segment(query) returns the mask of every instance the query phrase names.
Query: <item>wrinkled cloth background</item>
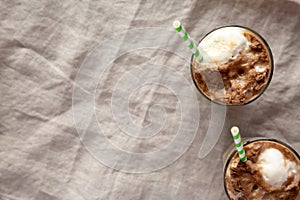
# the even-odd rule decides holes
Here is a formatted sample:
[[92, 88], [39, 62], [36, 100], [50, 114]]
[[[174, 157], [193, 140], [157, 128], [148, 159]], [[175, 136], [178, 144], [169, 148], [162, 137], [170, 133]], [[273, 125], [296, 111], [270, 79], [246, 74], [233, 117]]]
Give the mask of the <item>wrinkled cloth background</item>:
[[[222, 173], [222, 153], [233, 143], [228, 133], [231, 126], [235, 124], [241, 127], [244, 137], [260, 136], [273, 137], [289, 143], [300, 153], [300, 72], [299, 68], [300, 64], [300, 1], [243, 0], [223, 1], [216, 0], [186, 1], [125, 1], [83, 0], [77, 1], [33, 0], [29, 1], [4, 0], [0, 2], [0, 179], [0, 200], [7, 200], [85, 200], [92, 200], [185, 199], [210, 200], [227, 199], [223, 190]], [[173, 164], [156, 172], [143, 174], [133, 174], [121, 172], [107, 167], [98, 162], [85, 148], [78, 136], [72, 114], [72, 91], [77, 72], [86, 55], [99, 43], [109, 37], [131, 29], [147, 27], [158, 27], [172, 30], [173, 19], [181, 19], [192, 37], [198, 39], [211, 29], [221, 25], [236, 24], [247, 26], [259, 32], [268, 42], [272, 49], [275, 62], [275, 69], [270, 86], [258, 100], [246, 106], [228, 108], [227, 115], [221, 137], [211, 153], [204, 159], [198, 159], [198, 153], [206, 131], [210, 115], [209, 102], [199, 94], [197, 94], [201, 117], [195, 140], [185, 154]], [[113, 64], [119, 66], [111, 68], [102, 87], [111, 87], [110, 83], [116, 82], [119, 78], [111, 75], [122, 69], [129, 69], [137, 59], [141, 62], [151, 61], [170, 65], [189, 79], [189, 64], [179, 59], [172, 65], [173, 55], [152, 50], [147, 52], [140, 50], [124, 56]], [[174, 117], [165, 131], [171, 134], [159, 135], [148, 145], [140, 145], [138, 149], [128, 145], [124, 137], [114, 137], [117, 133], [108, 129], [106, 133], [120, 146], [140, 152], [155, 150], [172, 139], [172, 123], [176, 128], [176, 121]], [[159, 91], [161, 96], [149, 97], [145, 91], [157, 92], [155, 88], [149, 86], [139, 92], [130, 107], [132, 113], [139, 123], [147, 121], [147, 110], [149, 102], [138, 107], [146, 98], [150, 103], [164, 97], [164, 90]], [[101, 107], [101, 98], [97, 98], [97, 104]], [[117, 129], [112, 122], [111, 129]], [[96, 113], [101, 117], [101, 109]]]

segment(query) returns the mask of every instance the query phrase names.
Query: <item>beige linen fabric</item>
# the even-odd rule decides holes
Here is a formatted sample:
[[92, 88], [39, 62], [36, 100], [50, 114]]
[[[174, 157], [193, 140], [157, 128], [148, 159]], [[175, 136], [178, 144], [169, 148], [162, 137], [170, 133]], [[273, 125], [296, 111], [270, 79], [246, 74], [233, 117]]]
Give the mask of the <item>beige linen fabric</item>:
[[[223, 190], [222, 173], [222, 154], [233, 141], [229, 134], [230, 126], [235, 125], [240, 126], [243, 136], [260, 136], [273, 137], [289, 143], [300, 152], [300, 68], [300, 1], [254, 0], [222, 0], [152, 1], [142, 0], [138, 1], [70, 0], [32, 0], [28, 1], [2, 0], [0, 4], [0, 200], [161, 200], [210, 200], [227, 199]], [[264, 94], [256, 101], [246, 106], [228, 108], [225, 124], [217, 144], [207, 157], [202, 160], [198, 158], [198, 153], [206, 133], [211, 114], [210, 103], [197, 92], [198, 103], [199, 107], [200, 119], [196, 137], [190, 148], [177, 161], [165, 168], [152, 173], [138, 174], [125, 173], [104, 166], [89, 153], [81, 142], [74, 123], [72, 108], [72, 92], [76, 75], [83, 60], [92, 49], [104, 40], [132, 29], [148, 27], [158, 27], [172, 30], [172, 21], [180, 18], [191, 35], [197, 41], [207, 32], [220, 25], [237, 24], [254, 29], [267, 40], [274, 54], [275, 68], [271, 84]], [[104, 108], [109, 100], [110, 95], [97, 92], [95, 100], [98, 120], [104, 125], [105, 134], [119, 147], [129, 151], [138, 152], [154, 151], [169, 143], [177, 132], [180, 114], [176, 97], [166, 88], [155, 85], [148, 85], [134, 93], [129, 104], [129, 110], [135, 123], [147, 125], [149, 121], [148, 108], [155, 102], [161, 102], [170, 115], [162, 132], [151, 139], [139, 143], [125, 135], [120, 135], [119, 129]], [[144, 49], [125, 54], [114, 62], [99, 84], [101, 89], [111, 88], [125, 72], [142, 63], [148, 62], [167, 65], [188, 79], [192, 85], [188, 62], [171, 53], [156, 49]]]

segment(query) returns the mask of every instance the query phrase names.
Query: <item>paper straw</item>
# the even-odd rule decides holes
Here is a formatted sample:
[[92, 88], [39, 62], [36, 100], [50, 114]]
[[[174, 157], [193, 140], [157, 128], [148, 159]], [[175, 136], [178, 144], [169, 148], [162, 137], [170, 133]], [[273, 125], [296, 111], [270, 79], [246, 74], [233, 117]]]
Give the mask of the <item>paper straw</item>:
[[203, 55], [200, 55], [199, 51], [195, 43], [190, 37], [186, 30], [184, 28], [182, 24], [179, 20], [175, 20], [173, 23], [173, 26], [179, 34], [185, 43], [187, 43], [187, 44], [189, 48], [195, 56], [196, 57], [197, 57], [200, 62], [203, 60]]
[[241, 138], [240, 132], [238, 127], [234, 126], [231, 128], [231, 132], [234, 139], [235, 145], [239, 155], [240, 159], [242, 162], [246, 162], [247, 161], [247, 157], [245, 153], [245, 151], [243, 147], [243, 144]]

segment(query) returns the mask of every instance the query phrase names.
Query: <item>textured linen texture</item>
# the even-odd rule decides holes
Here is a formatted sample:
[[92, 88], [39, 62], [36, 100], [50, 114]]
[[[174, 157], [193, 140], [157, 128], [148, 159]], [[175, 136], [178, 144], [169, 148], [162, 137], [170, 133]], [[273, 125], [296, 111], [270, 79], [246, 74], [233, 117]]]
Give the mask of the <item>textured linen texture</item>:
[[[0, 5], [0, 200], [169, 200], [212, 200], [227, 199], [223, 190], [222, 173], [222, 154], [233, 142], [229, 132], [231, 125], [239, 125], [244, 137], [264, 136], [276, 138], [289, 143], [300, 153], [300, 69], [300, 1], [254, 0], [222, 0], [152, 1], [142, 0], [138, 1], [70, 0], [33, 0], [27, 1], [1, 0]], [[210, 154], [201, 161], [197, 156], [207, 129], [207, 125], [210, 119], [210, 103], [198, 93], [198, 104], [201, 117], [196, 137], [191, 146], [180, 159], [168, 167], [152, 173], [138, 174], [125, 173], [106, 167], [99, 162], [86, 150], [77, 133], [73, 118], [72, 107], [72, 91], [77, 72], [86, 55], [98, 44], [107, 38], [132, 29], [148, 27], [158, 27], [172, 30], [172, 24], [175, 19], [181, 19], [193, 39], [198, 40], [211, 29], [222, 25], [237, 24], [254, 29], [268, 41], [273, 53], [275, 64], [275, 69], [271, 83], [265, 93], [257, 101], [245, 106], [228, 108], [226, 120], [220, 139]], [[147, 110], [155, 101], [165, 105], [165, 109], [171, 113], [162, 132], [149, 141], [136, 145], [136, 141], [118, 133], [118, 126], [101, 110], [106, 105], [104, 100], [109, 100], [109, 89], [107, 96], [95, 95], [98, 119], [105, 124], [105, 133], [114, 143], [122, 148], [136, 152], [154, 151], [171, 141], [176, 131], [180, 115], [175, 108], [179, 105], [176, 99], [166, 88], [150, 85], [142, 88], [133, 95], [128, 107], [134, 122], [147, 125], [149, 118]], [[167, 52], [146, 49], [129, 53], [116, 60], [102, 79], [101, 88], [111, 88], [122, 74], [136, 65], [146, 62], [168, 65], [187, 78], [190, 78], [189, 63]]]

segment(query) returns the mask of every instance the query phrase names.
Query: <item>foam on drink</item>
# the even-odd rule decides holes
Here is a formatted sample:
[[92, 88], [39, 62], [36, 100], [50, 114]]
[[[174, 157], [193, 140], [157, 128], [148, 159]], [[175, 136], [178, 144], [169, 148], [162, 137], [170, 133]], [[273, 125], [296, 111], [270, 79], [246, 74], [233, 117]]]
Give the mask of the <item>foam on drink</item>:
[[261, 172], [265, 181], [274, 186], [280, 186], [285, 182], [287, 181], [289, 176], [295, 176], [297, 173], [297, 167], [295, 162], [291, 161], [284, 157], [284, 156], [279, 150], [274, 148], [269, 148], [271, 149], [267, 149], [260, 154], [257, 164], [261, 170]]
[[246, 162], [241, 162], [237, 153], [233, 155], [224, 171], [225, 179], [225, 186], [227, 193], [231, 200], [249, 199], [276, 200], [280, 200], [284, 199], [295, 200], [299, 197], [300, 189], [300, 161], [298, 156], [287, 147], [275, 141], [263, 140], [259, 140], [250, 143], [244, 146], [245, 151], [248, 159]]
[[271, 53], [268, 48], [266, 43], [255, 33], [248, 29], [240, 27], [231, 26], [227, 27], [222, 27], [211, 32], [200, 41], [198, 48], [204, 59], [199, 63], [195, 58], [192, 61], [192, 75], [199, 90], [208, 98], [218, 103], [229, 105], [243, 105], [258, 97], [264, 90], [270, 81], [273, 67], [273, 62]]
[[249, 43], [244, 35], [244, 30], [234, 27], [228, 27], [219, 29], [213, 32], [203, 39], [199, 45], [199, 48], [204, 50], [206, 57], [204, 57], [203, 63], [207, 65], [201, 65], [206, 66], [215, 67], [216, 64], [220, 64], [225, 63], [229, 61], [229, 59], [235, 59], [241, 51], [249, 48]]

